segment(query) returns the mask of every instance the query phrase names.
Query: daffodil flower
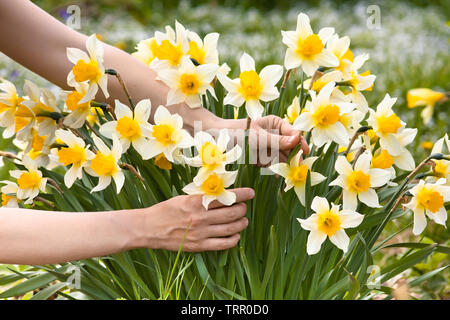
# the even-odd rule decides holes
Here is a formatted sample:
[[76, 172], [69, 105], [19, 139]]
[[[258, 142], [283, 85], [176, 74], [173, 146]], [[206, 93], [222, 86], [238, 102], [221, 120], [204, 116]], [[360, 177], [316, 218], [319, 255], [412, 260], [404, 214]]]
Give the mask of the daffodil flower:
[[20, 98], [17, 93], [17, 90], [14, 84], [6, 80], [7, 79], [0, 78], [0, 90], [4, 92], [0, 92], [0, 115], [1, 113], [0, 122], [1, 127], [7, 127], [10, 123], [14, 121], [14, 114], [15, 110], [19, 104], [23, 99]]
[[219, 33], [210, 33], [206, 35], [203, 42], [197, 33], [191, 31], [187, 31], [189, 49], [187, 53], [190, 57], [190, 58], [195, 60], [199, 65], [206, 64], [214, 64], [218, 65], [219, 61], [218, 54], [217, 45], [219, 37]]
[[349, 84], [352, 90], [352, 102], [357, 104], [357, 109], [364, 113], [368, 112], [368, 104], [366, 99], [360, 91], [369, 91], [372, 89], [376, 76], [371, 74], [370, 75], [370, 70], [360, 73], [358, 71], [362, 66], [369, 58], [369, 54], [363, 54], [356, 57], [352, 63], [345, 65], [343, 75], [343, 81]]
[[215, 97], [214, 89], [211, 85], [219, 67], [215, 64], [204, 64], [196, 67], [190, 59], [185, 57], [179, 68], [175, 69], [165, 69], [159, 72], [158, 76], [162, 81], [168, 85], [170, 89], [167, 98], [167, 106], [184, 102], [192, 108], [197, 108], [202, 106], [202, 97], [208, 91]]
[[391, 107], [396, 103], [396, 98], [391, 98], [387, 93], [383, 100], [377, 105], [376, 111], [369, 109], [369, 117], [367, 120], [368, 123], [373, 129], [376, 134], [380, 139], [380, 143], [381, 147], [387, 150], [390, 154], [395, 156], [399, 155], [404, 151], [404, 147], [400, 143], [398, 134], [402, 132], [406, 123], [401, 120], [394, 112]]
[[71, 131], [59, 129], [55, 134], [57, 138], [67, 146], [55, 151], [56, 159], [59, 163], [65, 166], [71, 166], [64, 176], [64, 181], [67, 188], [71, 188], [75, 181], [82, 178], [82, 169], [88, 166], [90, 160], [94, 159], [95, 155], [92, 151], [88, 150], [90, 145], [86, 146], [84, 140], [74, 135]]
[[152, 158], [162, 153], [170, 162], [174, 162], [174, 157], [176, 150], [181, 149], [188, 148], [194, 145], [194, 140], [186, 130], [182, 129], [183, 125], [183, 121], [180, 115], [176, 114], [172, 114], [163, 106], [159, 106], [156, 111], [154, 117], [155, 125], [151, 125], [150, 131], [151, 135], [147, 144], [146, 152], [142, 155], [144, 160]]
[[27, 200], [23, 203], [27, 204], [31, 204], [36, 196], [38, 196], [39, 192], [45, 192], [47, 180], [47, 178], [43, 178], [42, 173], [37, 167], [36, 163], [28, 157], [25, 156], [22, 160], [22, 164], [25, 166], [26, 170], [12, 170], [9, 172], [12, 177], [17, 179], [18, 190], [17, 191], [17, 198], [20, 200]]
[[64, 102], [64, 110], [70, 113], [64, 118], [63, 124], [68, 127], [76, 129], [81, 128], [85, 123], [89, 115], [90, 109], [90, 101], [84, 102], [80, 102], [86, 94], [90, 86], [86, 83], [74, 83], [75, 90], [69, 91], [63, 91], [60, 93], [60, 97]]
[[305, 109], [294, 122], [293, 128], [297, 130], [307, 131], [311, 131], [313, 144], [319, 147], [330, 141], [334, 141], [340, 145], [347, 145], [349, 142], [349, 136], [345, 127], [341, 121], [341, 117], [345, 114], [352, 112], [355, 107], [355, 104], [340, 101], [332, 98], [331, 95], [335, 87], [335, 82], [330, 82], [324, 86], [317, 96], [314, 91], [310, 90], [311, 101], [306, 104]]
[[[446, 184], [450, 186], [450, 161], [443, 159], [439, 160], [433, 159], [434, 164], [433, 170], [435, 177], [429, 177], [434, 180], [441, 178], [446, 178]], [[450, 141], [448, 137], [447, 132], [444, 136], [435, 143], [432, 149], [431, 154], [441, 153], [446, 154], [450, 154]], [[444, 141], [447, 149], [447, 152], [444, 151]]]
[[347, 113], [343, 113], [340, 117], [340, 122], [345, 128], [347, 132], [349, 137], [353, 136], [360, 127], [360, 125], [361, 121], [365, 118], [365, 114], [358, 110], [351, 110], [353, 111]]
[[302, 228], [308, 231], [310, 231], [307, 242], [307, 251], [308, 255], [313, 255], [320, 251], [321, 246], [328, 236], [329, 240], [345, 253], [348, 249], [349, 243], [349, 238], [345, 231], [346, 228], [353, 228], [358, 226], [362, 221], [364, 216], [352, 210], [339, 210], [339, 206], [331, 203], [331, 208], [326, 198], [316, 196], [311, 203], [311, 208], [315, 213], [306, 219], [297, 218]]
[[407, 104], [409, 108], [413, 108], [421, 106], [425, 106], [421, 113], [423, 119], [425, 124], [428, 124], [431, 120], [434, 110], [434, 106], [437, 102], [442, 101], [446, 98], [445, 93], [434, 91], [430, 89], [426, 88], [416, 88], [408, 91], [407, 94]]
[[445, 186], [446, 179], [442, 178], [434, 183], [427, 183], [422, 180], [416, 186], [409, 190], [409, 191], [413, 196], [410, 202], [403, 206], [413, 211], [414, 215], [414, 220], [413, 233], [418, 236], [425, 228], [427, 224], [426, 218], [425, 216], [439, 224], [445, 226], [447, 218], [447, 211], [445, 208], [444, 204], [450, 200], [450, 186]]
[[255, 70], [255, 60], [245, 52], [240, 59], [240, 74], [239, 78], [233, 80], [218, 72], [217, 77], [228, 93], [224, 99], [224, 105], [229, 104], [238, 107], [245, 103], [245, 107], [248, 115], [251, 119], [256, 119], [262, 116], [264, 109], [259, 100], [266, 102], [274, 100], [280, 96], [276, 85], [282, 77], [283, 71], [282, 67], [278, 65], [270, 65], [263, 68], [259, 74]]
[[32, 128], [29, 138], [26, 140], [13, 139], [13, 144], [21, 150], [18, 154], [17, 154], [19, 158], [25, 155], [34, 161], [38, 167], [46, 167], [50, 161], [49, 156], [51, 152], [51, 145], [54, 143], [55, 139], [54, 133], [48, 136], [41, 136], [36, 128]]
[[213, 172], [200, 178], [196, 179], [194, 177], [194, 182], [187, 185], [183, 188], [183, 191], [188, 194], [202, 194], [202, 203], [206, 210], [208, 210], [208, 206], [212, 201], [217, 200], [221, 203], [225, 205], [229, 206], [236, 202], [236, 194], [225, 189], [230, 186], [234, 183], [237, 175], [237, 171], [233, 171], [231, 172], [228, 171], [220, 173]]
[[17, 193], [19, 188], [17, 184], [13, 182], [9, 181], [0, 181], [0, 184], [6, 184], [0, 188], [0, 209], [3, 208], [17, 208], [19, 207], [18, 202], [18, 200], [16, 196]]
[[[371, 167], [376, 168], [385, 169], [391, 171], [393, 177], [395, 177], [395, 169], [391, 166], [395, 165], [402, 170], [411, 171], [415, 168], [415, 161], [412, 155], [405, 147], [409, 144], [413, 142], [417, 134], [417, 128], [405, 128], [396, 135], [396, 138], [402, 148], [402, 150], [397, 154], [393, 155], [385, 148], [381, 147], [373, 151], [373, 155]], [[362, 139], [366, 148], [369, 150], [373, 150], [376, 142], [378, 138], [373, 130], [369, 130], [367, 135], [363, 135]]]
[[22, 110], [26, 109], [27, 113], [32, 113], [27, 106], [21, 105], [24, 99], [17, 94], [17, 90], [14, 84], [0, 77], [0, 90], [4, 92], [0, 92], [0, 126], [5, 128], [3, 131], [3, 137], [6, 139], [13, 137], [16, 133], [29, 124], [29, 121], [20, 117], [17, 117], [17, 112], [21, 106]]
[[367, 150], [357, 159], [353, 169], [351, 165], [344, 156], [339, 156], [335, 164], [335, 170], [340, 174], [335, 180], [330, 183], [330, 186], [340, 186], [343, 191], [343, 209], [356, 210], [358, 204], [356, 199], [358, 199], [369, 207], [376, 208], [380, 207], [377, 193], [373, 188], [381, 187], [387, 183], [391, 177], [391, 173], [389, 171], [377, 168], [371, 168], [372, 155]]
[[151, 127], [148, 121], [151, 110], [151, 104], [150, 100], [146, 99], [138, 102], [133, 112], [129, 107], [128, 107], [120, 102], [119, 100], [115, 100], [115, 112], [117, 120], [108, 122], [102, 125], [99, 130], [101, 134], [110, 139], [115, 135], [118, 137], [122, 147], [122, 153], [126, 152], [131, 144], [139, 154], [144, 155], [148, 146], [148, 140], [151, 136]]
[[157, 156], [156, 156], [154, 161], [155, 165], [161, 169], [167, 170], [171, 170], [172, 168], [172, 163], [167, 160], [163, 153], [162, 153]]
[[280, 175], [285, 178], [286, 185], [284, 190], [285, 192], [293, 188], [303, 206], [305, 203], [305, 189], [308, 172], [310, 173], [311, 185], [312, 186], [316, 185], [326, 179], [322, 174], [315, 172], [311, 171], [312, 166], [318, 157], [309, 157], [305, 159], [301, 160], [302, 155], [303, 151], [301, 149], [290, 161], [289, 163], [279, 163], [271, 165], [269, 169], [275, 173]]
[[131, 54], [157, 72], [170, 68], [177, 68], [180, 64], [183, 57], [187, 55], [189, 47], [186, 31], [183, 25], [176, 21], [175, 24], [175, 32], [170, 26], [166, 26], [166, 33], [156, 31], [154, 37], [141, 41], [137, 45], [137, 51]]
[[99, 86], [107, 99], [109, 96], [107, 89], [107, 76], [105, 73], [105, 69], [103, 65], [103, 52], [104, 54], [102, 43], [97, 38], [95, 34], [94, 35], [89, 36], [86, 42], [86, 47], [89, 55], [77, 48], [67, 48], [67, 56], [70, 62], [74, 64], [72, 69], [68, 75], [67, 82], [71, 87], [75, 87], [77, 83], [88, 83], [88, 88], [83, 97], [77, 102], [80, 104], [93, 100], [97, 93]]
[[[44, 88], [40, 88], [35, 84], [29, 80], [25, 80], [24, 87], [24, 92], [27, 97], [21, 104], [28, 107], [31, 112], [28, 116], [37, 123], [37, 129], [39, 134], [45, 136], [53, 135], [57, 128], [56, 121], [49, 117], [45, 117], [39, 116], [39, 113], [43, 111], [46, 112], [59, 112], [57, 105], [57, 101], [55, 95], [48, 89]], [[34, 125], [34, 121], [32, 125]]]
[[125, 178], [124, 174], [118, 163], [122, 154], [122, 146], [119, 140], [116, 136], [112, 136], [113, 144], [111, 149], [107, 147], [105, 143], [97, 136], [93, 136], [94, 143], [97, 149], [94, 157], [90, 162], [88, 167], [85, 167], [85, 171], [89, 174], [95, 177], [100, 177], [97, 186], [92, 189], [91, 192], [97, 192], [103, 190], [109, 186], [112, 180], [114, 180], [116, 188], [117, 194], [119, 194], [123, 186]]
[[[325, 73], [319, 77], [316, 77], [315, 81], [311, 84], [312, 78], [306, 79], [303, 83], [303, 88], [309, 89], [309, 88], [317, 93], [327, 84], [331, 82], [337, 82], [342, 80], [342, 72], [336, 70]], [[301, 85], [299, 85], [298, 87], [299, 91], [301, 89]], [[336, 92], [339, 91], [340, 93], [340, 90], [336, 90]]]
[[40, 135], [53, 135], [56, 128], [56, 121], [48, 117], [39, 116], [39, 113], [43, 111], [48, 112], [56, 112], [58, 111], [56, 99], [49, 89], [40, 88], [30, 81], [25, 80], [24, 87], [24, 92], [26, 96], [23, 98], [19, 98], [19, 103], [16, 108], [14, 115], [14, 132], [18, 140], [27, 141], [31, 139], [32, 130], [37, 129]]
[[286, 114], [284, 118], [287, 121], [291, 124], [293, 124], [295, 120], [296, 120], [300, 113], [301, 112], [300, 109], [299, 97], [297, 96], [295, 96], [291, 104], [292, 105], [289, 105], [286, 111]]
[[338, 34], [333, 34], [330, 38], [327, 43], [326, 48], [335, 55], [339, 62], [339, 66], [333, 68], [338, 71], [343, 72], [348, 65], [352, 63], [354, 59], [352, 51], [349, 49], [350, 43], [350, 37], [346, 36], [339, 38]]
[[287, 70], [301, 66], [303, 71], [309, 76], [312, 76], [320, 66], [329, 67], [336, 67], [339, 65], [339, 61], [337, 57], [324, 46], [334, 33], [334, 28], [322, 28], [317, 35], [311, 29], [309, 17], [305, 13], [300, 13], [297, 18], [297, 26], [295, 31], [281, 31], [282, 35], [282, 42], [288, 47], [286, 52], [284, 64]]
[[195, 136], [195, 146], [198, 152], [198, 155], [192, 158], [185, 158], [186, 163], [192, 166], [200, 168], [198, 173], [194, 180], [197, 184], [212, 172], [217, 172], [221, 173], [225, 172], [225, 165], [234, 162], [240, 158], [242, 150], [239, 145], [234, 146], [231, 150], [227, 151], [227, 146], [230, 140], [230, 137], [227, 129], [221, 129], [216, 142], [210, 134], [206, 132], [198, 132]]
[[[396, 155], [391, 155], [387, 149], [380, 148], [375, 151], [372, 161], [372, 168], [389, 169], [393, 170], [392, 165], [396, 164], [395, 165], [399, 168], [403, 170], [410, 171], [414, 170], [415, 166], [415, 161], [411, 153], [405, 148], [403, 148], [402, 152]], [[417, 133], [417, 129], [406, 128], [402, 132], [398, 134], [397, 138], [401, 146], [404, 147], [413, 141]]]
[[[0, 92], [0, 126], [7, 128], [12, 126], [14, 124], [14, 117], [15, 111], [22, 99], [18, 96], [16, 88], [14, 84], [0, 77], [0, 90], [4, 92]], [[9, 138], [14, 134], [14, 128], [12, 127], [12, 132], [6, 134]], [[5, 137], [6, 129], [3, 134]]]

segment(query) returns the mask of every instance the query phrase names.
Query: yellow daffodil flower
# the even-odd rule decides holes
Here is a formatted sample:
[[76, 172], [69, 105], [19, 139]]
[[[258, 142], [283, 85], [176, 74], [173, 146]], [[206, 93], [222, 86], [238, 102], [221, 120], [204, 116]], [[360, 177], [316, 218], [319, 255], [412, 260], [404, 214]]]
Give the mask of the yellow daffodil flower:
[[358, 204], [357, 199], [358, 199], [369, 207], [375, 208], [380, 207], [377, 193], [373, 188], [380, 187], [388, 183], [392, 173], [386, 170], [377, 168], [371, 168], [372, 157], [370, 152], [366, 151], [357, 159], [353, 169], [352, 165], [351, 165], [344, 156], [339, 156], [335, 164], [335, 170], [340, 174], [335, 180], [330, 183], [330, 187], [335, 185], [341, 187], [343, 191], [343, 209], [356, 210]]
[[404, 205], [404, 207], [408, 208], [414, 212], [414, 220], [413, 233], [416, 235], [420, 235], [427, 225], [426, 216], [437, 223], [446, 226], [447, 214], [444, 204], [450, 200], [450, 186], [445, 186], [446, 179], [442, 178], [434, 183], [427, 183], [421, 179], [419, 184], [408, 191], [413, 195], [413, 196], [410, 202]]
[[122, 104], [119, 100], [115, 100], [115, 112], [117, 120], [108, 122], [102, 125], [99, 130], [101, 134], [110, 139], [114, 136], [117, 136], [122, 146], [122, 153], [126, 152], [131, 144], [139, 154], [144, 155], [148, 146], [148, 140], [151, 136], [151, 126], [148, 122], [151, 110], [151, 103], [149, 99], [145, 99], [138, 102], [133, 112], [128, 106]]
[[321, 66], [328, 67], [335, 67], [339, 66], [339, 60], [332, 52], [325, 48], [326, 43], [334, 33], [334, 28], [323, 28], [316, 35], [311, 29], [309, 17], [305, 13], [300, 13], [297, 18], [297, 27], [295, 31], [282, 31], [283, 43], [288, 47], [286, 52], [284, 64], [287, 70], [293, 69], [301, 66], [303, 70], [308, 76], [312, 76], [317, 69]]
[[232, 205], [236, 200], [236, 193], [226, 190], [226, 189], [234, 183], [237, 175], [237, 171], [217, 173], [213, 172], [200, 178], [193, 180], [196, 181], [186, 185], [183, 189], [183, 191], [188, 194], [202, 194], [202, 203], [206, 210], [208, 210], [208, 206], [212, 201], [217, 200], [221, 203], [228, 206]]
[[302, 150], [300, 150], [290, 161], [289, 163], [279, 163], [271, 165], [269, 169], [275, 173], [285, 178], [286, 185], [284, 190], [285, 192], [293, 188], [303, 206], [305, 203], [305, 189], [308, 172], [310, 173], [311, 181], [311, 186], [317, 185], [326, 179], [322, 174], [315, 172], [311, 171], [312, 166], [318, 157], [309, 157], [305, 159], [301, 160], [302, 154]]
[[348, 249], [349, 243], [349, 238], [345, 231], [346, 228], [353, 228], [358, 226], [362, 221], [364, 216], [352, 210], [339, 210], [339, 207], [333, 203], [329, 204], [327, 199], [322, 197], [316, 196], [311, 203], [311, 208], [315, 213], [306, 219], [297, 218], [298, 221], [303, 229], [310, 231], [307, 242], [307, 251], [308, 255], [313, 255], [320, 251], [321, 246], [328, 236], [329, 240], [345, 253]]
[[306, 104], [305, 109], [294, 122], [293, 128], [297, 130], [307, 131], [311, 131], [313, 144], [319, 147], [330, 141], [334, 141], [340, 145], [347, 145], [349, 142], [349, 137], [346, 129], [341, 120], [341, 116], [351, 112], [355, 108], [355, 104], [333, 99], [331, 95], [335, 87], [335, 82], [331, 82], [324, 86], [317, 96], [313, 90], [309, 91], [312, 99], [311, 102]]

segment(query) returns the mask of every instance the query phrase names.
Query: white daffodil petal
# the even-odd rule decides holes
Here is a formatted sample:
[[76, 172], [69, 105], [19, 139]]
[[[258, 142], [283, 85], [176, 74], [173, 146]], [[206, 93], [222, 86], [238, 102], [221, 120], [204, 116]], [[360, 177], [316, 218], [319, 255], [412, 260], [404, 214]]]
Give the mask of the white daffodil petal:
[[352, 210], [345, 210], [345, 209], [340, 212], [341, 226], [343, 228], [353, 228], [358, 226], [363, 221], [364, 217], [364, 215], [358, 213]]
[[379, 204], [377, 194], [374, 189], [370, 188], [367, 191], [358, 193], [358, 196], [359, 200], [368, 206], [373, 208], [377, 208], [381, 207]]
[[328, 201], [326, 198], [316, 196], [313, 200], [311, 204], [311, 209], [315, 212], [319, 212], [326, 211], [330, 209]]
[[368, 171], [370, 178], [370, 186], [373, 187], [380, 187], [384, 185], [389, 181], [391, 177], [391, 173], [387, 170], [374, 168], [375, 169], [369, 169]]
[[347, 252], [349, 243], [349, 238], [343, 229], [336, 231], [337, 232], [330, 237], [330, 241], [334, 244], [340, 249], [344, 251], [344, 253]]
[[309, 235], [308, 234], [307, 245], [307, 251], [308, 255], [312, 255], [317, 253], [320, 249], [322, 244], [326, 239], [327, 235], [324, 233], [317, 231], [311, 231]]
[[418, 235], [421, 234], [426, 227], [427, 223], [425, 215], [423, 210], [421, 209], [415, 209], [414, 212], [414, 218], [413, 233], [414, 235]]

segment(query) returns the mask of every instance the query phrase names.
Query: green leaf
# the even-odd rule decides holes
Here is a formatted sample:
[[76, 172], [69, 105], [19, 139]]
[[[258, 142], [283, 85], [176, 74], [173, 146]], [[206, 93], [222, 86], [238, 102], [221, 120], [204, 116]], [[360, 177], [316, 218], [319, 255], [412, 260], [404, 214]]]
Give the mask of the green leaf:
[[[422, 249], [430, 246], [430, 244], [424, 243], [404, 242], [406, 243], [397, 243], [384, 246], [383, 246], [379, 249], [390, 248], [397, 248], [395, 247], [405, 248]], [[447, 254], [450, 254], [450, 247], [440, 245], [436, 245], [435, 247], [435, 251]]]
[[198, 271], [201, 278], [208, 289], [218, 298], [222, 300], [224, 300], [227, 298], [223, 294], [219, 287], [215, 284], [214, 280], [212, 279], [204, 262], [203, 258], [201, 254], [195, 254], [195, 260], [197, 268]]
[[68, 285], [65, 283], [56, 283], [40, 291], [36, 294], [31, 297], [30, 300], [47, 300], [47, 299], [55, 294], [62, 289]]
[[450, 267], [449, 265], [447, 265], [440, 268], [433, 270], [418, 277], [408, 283], [409, 287], [413, 287], [417, 286], [423, 282], [431, 278], [442, 271], [449, 267]]
[[320, 295], [319, 294], [318, 300], [328, 300], [332, 299], [338, 295], [343, 293], [349, 289], [351, 285], [351, 280], [349, 276], [347, 274], [347, 276], [335, 283], [329, 288], [326, 290]]
[[380, 281], [384, 282], [395, 276], [400, 273], [409, 268], [413, 266], [427, 257], [436, 250], [437, 244], [433, 244], [402, 258], [398, 261], [388, 266], [381, 271], [382, 275]]
[[40, 275], [36, 276], [22, 282], [17, 285], [12, 287], [0, 294], [0, 299], [19, 296], [31, 291], [44, 287], [48, 284], [57, 279], [53, 274], [45, 273]]

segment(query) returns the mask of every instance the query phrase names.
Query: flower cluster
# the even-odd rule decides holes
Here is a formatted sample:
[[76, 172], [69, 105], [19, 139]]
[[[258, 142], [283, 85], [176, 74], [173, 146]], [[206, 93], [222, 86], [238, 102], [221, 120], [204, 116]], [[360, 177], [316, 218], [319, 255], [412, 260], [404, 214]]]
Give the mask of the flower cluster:
[[[283, 42], [287, 47], [284, 64], [287, 70], [300, 67], [309, 78], [298, 88], [306, 90], [300, 92], [300, 96], [295, 96], [284, 117], [295, 129], [308, 132], [313, 145], [326, 151], [333, 143], [339, 146], [338, 152], [345, 153], [336, 157], [335, 169], [338, 175], [329, 185], [341, 187], [343, 208], [354, 212], [363, 205], [373, 208], [381, 208], [376, 190], [384, 186], [395, 185], [392, 181], [397, 176], [394, 164], [399, 170], [413, 171], [416, 165], [412, 155], [405, 147], [413, 141], [417, 134], [417, 129], [405, 128], [406, 123], [402, 121], [392, 108], [396, 100], [387, 94], [375, 109], [370, 108], [362, 92], [371, 91], [376, 77], [368, 71], [359, 72], [363, 65], [370, 57], [366, 53], [355, 57], [350, 49], [350, 40], [349, 36], [339, 37], [332, 28], [323, 28], [317, 34], [312, 31], [307, 14], [299, 13], [297, 20], [297, 27], [295, 31], [282, 31]], [[434, 221], [445, 226], [447, 215], [444, 204], [448, 199], [447, 187], [449, 171], [448, 160], [433, 160], [433, 173], [430, 178], [436, 177], [441, 179], [430, 184], [420, 180], [419, 184], [410, 190], [413, 197], [407, 207], [414, 211], [415, 218], [414, 234], [420, 234], [426, 226], [425, 213]], [[345, 222], [340, 217], [337, 206], [322, 204], [322, 209], [311, 207], [316, 213], [306, 220], [298, 219], [303, 228], [312, 231], [308, 240], [308, 253], [315, 254], [327, 235], [334, 244], [346, 252], [349, 240], [338, 232], [345, 228]], [[312, 171], [312, 165], [318, 157], [310, 157], [301, 161], [302, 152], [300, 152], [287, 163], [274, 164], [269, 169], [285, 178], [286, 185], [285, 192], [293, 187], [301, 203], [305, 205], [305, 184], [309, 173], [311, 187], [326, 179], [319, 173]], [[430, 110], [436, 101], [445, 98], [443, 94], [424, 89], [417, 89], [408, 93], [408, 102], [410, 107], [426, 104]], [[436, 143], [432, 153], [442, 153], [443, 142], [449, 143], [446, 136]], [[356, 227], [362, 220], [354, 218], [352, 227]], [[327, 201], [322, 198], [316, 197], [312, 202]]]
[[[227, 131], [221, 131], [217, 143], [207, 132], [199, 132], [194, 138], [183, 127], [183, 120], [178, 113], [171, 114], [165, 106], [159, 106], [155, 111], [153, 125], [149, 123], [151, 112], [151, 101], [147, 99], [140, 101], [134, 106], [128, 106], [116, 99], [112, 109], [95, 101], [99, 87], [105, 97], [109, 96], [107, 89], [108, 73], [103, 64], [103, 46], [94, 33], [86, 42], [87, 53], [77, 48], [67, 48], [67, 57], [74, 65], [67, 77], [67, 82], [74, 90], [61, 92], [60, 100], [47, 89], [39, 88], [29, 81], [24, 82], [24, 96], [19, 96], [15, 86], [2, 78], [0, 101], [1, 126], [5, 128], [3, 134], [6, 139], [15, 135], [15, 144], [23, 151], [17, 155], [17, 164], [23, 164], [27, 170], [14, 170], [9, 173], [17, 182], [2, 181], [4, 185], [1, 190], [3, 207], [19, 206], [22, 200], [27, 204], [32, 204], [40, 192], [45, 193], [47, 180], [37, 168], [41, 167], [50, 170], [61, 166], [65, 168], [64, 184], [69, 189], [86, 174], [98, 178], [98, 184], [90, 190], [95, 193], [104, 190], [114, 181], [117, 194], [121, 192], [125, 179], [124, 169], [131, 170], [137, 177], [142, 178], [132, 163], [126, 163], [126, 152], [137, 152], [143, 161], [155, 158], [154, 164], [162, 169], [171, 169], [173, 164], [183, 165], [187, 163], [194, 167], [201, 167], [193, 183], [184, 188], [185, 193], [202, 194], [205, 208], [214, 198], [226, 205], [235, 203], [235, 194], [225, 189], [234, 183], [238, 171], [225, 171], [225, 165], [236, 161], [242, 155], [239, 145], [226, 152], [230, 138]], [[203, 41], [195, 33], [187, 31], [177, 22], [177, 37], [168, 26], [166, 36], [158, 32], [156, 39], [145, 41], [137, 46], [142, 49], [145, 43], [149, 44], [148, 48], [152, 53], [150, 66], [158, 71], [159, 78], [171, 87], [168, 97], [167, 105], [185, 102], [193, 108], [201, 106], [201, 97], [208, 91], [215, 97], [214, 90], [211, 84], [217, 73], [226, 70], [226, 64], [219, 69], [217, 49], [218, 34], [207, 35]], [[197, 146], [198, 155], [192, 158], [185, 156], [182, 150]], [[142, 60], [142, 52], [134, 55]]]
[[184, 102], [192, 108], [202, 107], [202, 99], [209, 93], [215, 99], [215, 93], [211, 83], [216, 77], [228, 92], [223, 104], [239, 107], [245, 104], [247, 115], [253, 119], [260, 118], [265, 110], [260, 101], [266, 102], [276, 100], [280, 95], [275, 85], [279, 82], [283, 72], [282, 66], [276, 65], [267, 66], [257, 73], [255, 67], [255, 60], [245, 52], [240, 59], [240, 73], [238, 78], [232, 80], [227, 75], [230, 70], [227, 64], [219, 65], [217, 45], [220, 34], [214, 33], [207, 34], [203, 40], [194, 32], [185, 29], [180, 23], [176, 22], [176, 31], [167, 25], [165, 33], [155, 32], [154, 37], [141, 41], [137, 46], [137, 50], [133, 55], [157, 72], [158, 76], [170, 89], [167, 99], [167, 105], [172, 105]]
[[[14, 157], [18, 169], [9, 172], [14, 181], [1, 181], [1, 203], [3, 207], [31, 205], [36, 201], [49, 202], [39, 194], [47, 192], [47, 184], [58, 187], [55, 181], [44, 173], [51, 171], [64, 172], [63, 183], [67, 189], [77, 186], [92, 193], [111, 190], [120, 195], [123, 189], [132, 188], [125, 180], [134, 177], [147, 184], [144, 176], [162, 184], [164, 198], [183, 193], [200, 196], [206, 210], [215, 199], [226, 206], [236, 202], [236, 194], [227, 189], [235, 183], [238, 173], [234, 164], [242, 155], [241, 146], [233, 144], [228, 129], [219, 130], [217, 137], [203, 131], [192, 134], [183, 128], [183, 118], [176, 112], [178, 104], [185, 104], [192, 108], [210, 108], [215, 103], [232, 106], [235, 111], [244, 106], [247, 116], [254, 120], [266, 114], [279, 112], [292, 127], [302, 133], [311, 145], [312, 155], [294, 149], [287, 162], [271, 164], [270, 170], [284, 178], [284, 192], [294, 192], [300, 202], [295, 206], [304, 208], [305, 216], [297, 219], [303, 229], [310, 231], [306, 250], [308, 254], [317, 254], [326, 238], [344, 252], [348, 251], [350, 239], [344, 229], [359, 227], [367, 212], [381, 211], [387, 194], [399, 190], [396, 205], [404, 198], [411, 198], [404, 206], [414, 212], [414, 234], [420, 234], [426, 226], [426, 217], [444, 226], [448, 215], [444, 204], [450, 200], [450, 144], [447, 135], [435, 143], [429, 159], [418, 166], [407, 147], [416, 137], [418, 129], [408, 128], [393, 109], [396, 99], [387, 94], [376, 107], [369, 106], [363, 92], [371, 91], [376, 77], [362, 67], [369, 58], [368, 53], [354, 56], [350, 48], [350, 37], [339, 37], [332, 28], [324, 28], [314, 34], [307, 15], [299, 13], [295, 31], [282, 31], [282, 43], [287, 46], [283, 65], [269, 65], [257, 70], [255, 61], [247, 52], [241, 55], [235, 79], [227, 75], [232, 71], [226, 64], [219, 64], [218, 42], [219, 34], [211, 33], [202, 38], [176, 21], [175, 30], [168, 25], [164, 32], [155, 32], [154, 36], [138, 43], [134, 56], [156, 72], [158, 81], [165, 83], [169, 88], [166, 104], [157, 106], [150, 124], [152, 104], [148, 98], [134, 104], [129, 97], [128, 105], [118, 100], [111, 106], [95, 101], [99, 89], [108, 97], [108, 75], [121, 79], [117, 71], [105, 68], [103, 46], [94, 33], [86, 42], [87, 52], [74, 48], [67, 48], [67, 58], [74, 64], [66, 80], [72, 91], [63, 91], [58, 98], [48, 90], [26, 81], [21, 96], [13, 84], [2, 79], [0, 83], [0, 124], [5, 138], [15, 137], [15, 144], [22, 151]], [[428, 108], [445, 96], [419, 90], [408, 94], [409, 107], [426, 104]], [[296, 76], [296, 69], [301, 69], [300, 87], [290, 86], [295, 95], [286, 108], [280, 96], [286, 91], [289, 79]], [[410, 179], [426, 164], [432, 169], [419, 180]], [[402, 171], [410, 172], [405, 183], [399, 186]], [[219, 85], [224, 89], [223, 99], [217, 99]], [[243, 165], [246, 174], [250, 175], [248, 165]], [[328, 195], [317, 193], [328, 188]], [[284, 73], [283, 85], [278, 85]], [[309, 192], [317, 196], [310, 200]]]

